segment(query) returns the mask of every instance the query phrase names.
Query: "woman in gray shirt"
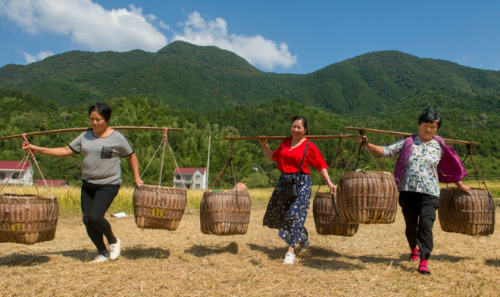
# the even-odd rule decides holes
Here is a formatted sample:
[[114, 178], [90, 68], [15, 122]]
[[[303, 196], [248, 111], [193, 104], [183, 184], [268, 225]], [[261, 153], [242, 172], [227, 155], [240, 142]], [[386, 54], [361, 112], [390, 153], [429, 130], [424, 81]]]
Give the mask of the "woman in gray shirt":
[[[81, 134], [66, 147], [50, 148], [38, 147], [24, 142], [22, 148], [26, 150], [30, 149], [34, 153], [38, 153], [58, 157], [65, 157], [77, 154], [83, 154], [81, 203], [84, 223], [88, 234], [100, 254], [91, 262], [98, 263], [117, 259], [120, 254], [121, 241], [113, 235], [110, 223], [103, 217], [117, 194], [121, 184], [121, 158], [125, 157], [129, 159], [133, 172], [136, 186], [144, 184], [140, 177], [137, 158], [132, 147], [124, 135], [108, 127], [111, 115], [111, 109], [108, 105], [101, 103], [96, 103], [89, 110], [89, 120], [91, 129]], [[107, 239], [109, 246], [109, 253], [104, 243], [103, 236]]]

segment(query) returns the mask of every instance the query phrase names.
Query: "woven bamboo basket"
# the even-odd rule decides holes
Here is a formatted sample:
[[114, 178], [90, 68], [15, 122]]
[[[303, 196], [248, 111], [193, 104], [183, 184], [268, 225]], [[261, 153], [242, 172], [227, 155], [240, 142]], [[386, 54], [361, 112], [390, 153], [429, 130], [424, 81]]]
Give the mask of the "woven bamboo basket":
[[344, 173], [341, 175], [337, 189], [339, 216], [342, 223], [347, 224], [372, 224], [379, 223], [383, 224], [394, 223], [397, 210], [397, 187], [393, 176], [390, 172], [370, 171], [359, 170]]
[[464, 192], [459, 190], [455, 187], [449, 188], [442, 188], [440, 192], [440, 207], [438, 210], [439, 221], [443, 231], [471, 235], [471, 236], [484, 235], [490, 235], [494, 233], [495, 217], [495, 207], [494, 202], [490, 200], [488, 191], [485, 189], [471, 188], [472, 196]]
[[204, 234], [227, 235], [241, 235], [247, 233], [250, 218], [251, 206], [250, 194], [246, 191], [219, 190], [215, 190], [210, 192], [205, 192], [200, 205], [200, 218], [201, 230]]
[[136, 188], [133, 195], [134, 214], [136, 223], [139, 228], [176, 230], [185, 210], [187, 202], [187, 191], [182, 189], [167, 187], [147, 185], [143, 185]]
[[343, 224], [340, 220], [339, 216], [336, 214], [335, 209], [333, 205], [332, 194], [325, 192], [317, 192], [314, 199], [313, 206], [313, 215], [317, 233], [321, 235], [334, 235], [347, 236], [352, 237], [358, 230], [359, 224]]
[[8, 242], [26, 244], [34, 244], [40, 242], [53, 240], [55, 236], [59, 212], [59, 206], [56, 198], [51, 198], [37, 195], [1, 193], [0, 196], [0, 242]]

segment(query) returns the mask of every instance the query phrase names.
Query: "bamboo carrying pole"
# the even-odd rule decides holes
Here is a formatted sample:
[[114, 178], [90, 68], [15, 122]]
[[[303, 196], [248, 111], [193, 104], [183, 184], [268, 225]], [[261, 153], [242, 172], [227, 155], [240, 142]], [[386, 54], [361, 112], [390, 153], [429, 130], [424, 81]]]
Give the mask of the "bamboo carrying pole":
[[[346, 130], [357, 131], [362, 131], [365, 133], [372, 133], [390, 135], [396, 136], [407, 137], [412, 136], [412, 134], [411, 133], [407, 133], [391, 131], [380, 130], [370, 129], [355, 127], [345, 127]], [[446, 142], [451, 143], [468, 145], [469, 144], [475, 145], [479, 145], [479, 143], [470, 141], [457, 140], [451, 139], [442, 139]]]
[[[111, 126], [109, 127], [115, 130], [146, 130], [163, 131], [167, 128], [169, 132], [172, 131], [181, 132], [184, 130], [180, 128], [153, 127], [137, 126]], [[38, 132], [26, 133], [26, 136], [35, 136], [53, 134], [63, 133], [76, 132], [81, 132], [86, 131], [92, 129], [88, 127], [82, 128], [73, 128], [53, 130], [43, 131]], [[15, 135], [0, 137], [0, 140], [4, 140], [23, 137], [22, 134]]]
[[[263, 139], [272, 140], [283, 140], [290, 139], [293, 137], [291, 136], [276, 136], [254, 137], [229, 137], [227, 136], [222, 139], [225, 140], [237, 141], [246, 140], [259, 140]], [[358, 136], [353, 134], [348, 134], [344, 135], [306, 135], [305, 137], [308, 139], [312, 140], [327, 139], [354, 138], [358, 138]]]

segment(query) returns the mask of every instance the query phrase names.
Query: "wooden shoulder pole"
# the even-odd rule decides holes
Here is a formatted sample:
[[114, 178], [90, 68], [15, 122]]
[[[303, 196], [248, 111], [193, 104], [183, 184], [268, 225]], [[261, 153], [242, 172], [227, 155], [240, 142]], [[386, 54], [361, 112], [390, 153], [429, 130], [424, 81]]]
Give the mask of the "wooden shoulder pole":
[[[236, 141], [251, 140], [255, 140], [257, 141], [262, 139], [273, 140], [284, 140], [293, 138], [290, 136], [276, 136], [254, 137], [231, 137], [225, 136], [227, 137], [223, 137], [223, 140], [232, 140]], [[306, 138], [312, 140], [334, 139], [338, 139], [343, 138], [341, 139], [352, 138], [356, 138], [359, 136], [352, 134], [348, 134], [344, 135], [307, 135]]]
[[[355, 127], [345, 127], [346, 130], [357, 131], [362, 132], [360, 131], [364, 131], [364, 133], [371, 133], [389, 135], [395, 136], [406, 137], [412, 136], [412, 134], [410, 133], [398, 132], [394, 131], [390, 131], [371, 129]], [[444, 139], [445, 142], [452, 143], [467, 145], [470, 144], [475, 145], [479, 145], [479, 143], [470, 141], [457, 140], [451, 139]]]
[[[63, 133], [78, 132], [82, 132], [91, 129], [88, 127], [81, 128], [73, 128], [53, 130], [44, 131], [28, 133], [24, 134], [27, 136], [35, 136], [53, 134]], [[115, 130], [144, 130], [163, 131], [167, 128], [164, 127], [154, 127], [132, 126], [111, 126], [109, 127]], [[23, 134], [14, 135], [1, 137], [0, 136], [0, 140], [4, 140], [23, 137]], [[168, 128], [168, 132], [169, 131], [183, 132], [183, 129], [177, 128]]]

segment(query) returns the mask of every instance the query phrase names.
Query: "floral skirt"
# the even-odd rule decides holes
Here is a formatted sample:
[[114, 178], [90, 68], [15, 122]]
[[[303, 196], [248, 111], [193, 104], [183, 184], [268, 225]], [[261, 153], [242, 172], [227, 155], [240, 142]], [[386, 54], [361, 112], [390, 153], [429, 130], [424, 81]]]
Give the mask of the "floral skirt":
[[[283, 239], [289, 246], [295, 248], [296, 243], [305, 242], [308, 238], [308, 233], [304, 226], [309, 209], [311, 197], [311, 179], [309, 174], [299, 174], [299, 188], [299, 197], [292, 201], [279, 201], [276, 195], [276, 189], [273, 193], [268, 204], [262, 225], [275, 229], [279, 229], [279, 237]], [[281, 173], [280, 180], [293, 178], [294, 174]]]

